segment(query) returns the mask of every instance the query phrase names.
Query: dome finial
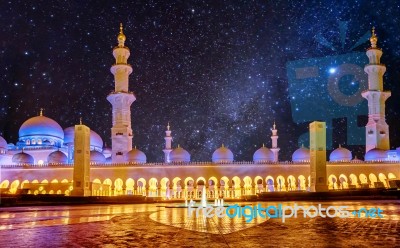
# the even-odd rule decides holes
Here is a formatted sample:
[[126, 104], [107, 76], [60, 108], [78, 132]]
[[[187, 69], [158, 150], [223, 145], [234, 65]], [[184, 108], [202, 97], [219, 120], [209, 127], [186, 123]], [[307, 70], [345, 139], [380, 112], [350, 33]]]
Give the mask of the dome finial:
[[262, 147], [265, 147], [265, 144], [263, 142]]
[[377, 48], [377, 44], [376, 46], [378, 39], [378, 38], [375, 33], [375, 27], [372, 27], [372, 35], [370, 39], [372, 49], [373, 48]]
[[135, 145], [134, 149], [135, 147], [135, 150], [137, 150], [137, 146]]
[[222, 142], [222, 147], [225, 147], [223, 143]]
[[42, 116], [43, 116], [43, 110], [45, 109], [41, 108], [40, 107], [40, 111], [39, 115]]
[[126, 37], [123, 32], [123, 25], [124, 24], [120, 23], [120, 31], [117, 38], [118, 42], [118, 46], [120, 47], [124, 47], [124, 42], [126, 41]]
[[276, 128], [276, 124], [274, 119], [273, 129], [275, 130]]
[[342, 144], [339, 144], [339, 148], [342, 148], [341, 145]]
[[180, 148], [180, 144], [178, 144], [178, 148]]
[[82, 124], [82, 118], [81, 116], [79, 120], [81, 121], [79, 122], [81, 126]]
[[167, 130], [170, 131], [170, 123], [168, 121]]

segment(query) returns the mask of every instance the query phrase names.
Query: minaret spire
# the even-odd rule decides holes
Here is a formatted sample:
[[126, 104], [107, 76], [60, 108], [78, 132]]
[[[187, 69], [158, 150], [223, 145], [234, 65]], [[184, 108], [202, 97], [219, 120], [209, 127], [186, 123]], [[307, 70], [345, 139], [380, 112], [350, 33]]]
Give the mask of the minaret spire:
[[125, 154], [131, 150], [132, 150], [132, 144], [133, 134], [131, 126], [131, 111], [130, 109], [131, 105], [136, 99], [135, 95], [131, 92], [129, 92], [129, 76], [132, 72], [132, 68], [127, 61], [130, 55], [130, 51], [128, 47], [125, 46], [126, 37], [123, 31], [123, 27], [121, 22], [120, 27], [120, 31], [117, 37], [118, 45], [113, 50], [113, 54], [115, 61], [111, 68], [111, 72], [114, 76], [115, 87], [113, 92], [112, 92], [107, 96], [107, 100], [112, 104], [112, 123], [113, 125], [111, 130], [112, 142], [112, 162], [123, 162]]
[[383, 75], [386, 70], [386, 66], [380, 63], [380, 59], [382, 55], [382, 51], [377, 45], [378, 38], [375, 33], [375, 29], [373, 26], [372, 31], [372, 35], [370, 39], [371, 46], [366, 53], [369, 59], [369, 63], [365, 66], [364, 70], [368, 75], [368, 89], [361, 94], [368, 102], [368, 122], [366, 126], [366, 152], [374, 148], [378, 148], [384, 150], [390, 149], [389, 131], [389, 127], [386, 122], [385, 117], [385, 102], [391, 95], [391, 91], [383, 91]]
[[165, 163], [169, 163], [170, 162], [169, 155], [172, 150], [172, 139], [170, 127], [170, 123], [168, 121], [167, 130], [165, 131], [166, 135], [164, 138], [165, 140], [165, 148], [163, 150], [165, 156], [164, 161]]
[[275, 121], [274, 122], [272, 130], [271, 128], [272, 136], [271, 135], [272, 146], [271, 150], [274, 154], [274, 162], [278, 162], [279, 160], [279, 155], [280, 147], [279, 149], [277, 141], [279, 137], [277, 134], [277, 131]]

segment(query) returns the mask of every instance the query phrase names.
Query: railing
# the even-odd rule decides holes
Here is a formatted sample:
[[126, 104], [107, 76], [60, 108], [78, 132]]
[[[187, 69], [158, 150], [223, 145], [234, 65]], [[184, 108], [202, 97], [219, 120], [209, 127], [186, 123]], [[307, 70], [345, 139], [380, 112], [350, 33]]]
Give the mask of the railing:
[[[131, 162], [121, 163], [90, 163], [90, 167], [127, 167], [131, 166], [138, 167], [154, 167], [161, 166], [172, 167], [195, 166], [216, 166], [220, 167], [237, 166], [245, 165], [258, 166], [277, 166], [279, 165], [284, 166], [288, 165], [299, 166], [305, 166], [311, 164], [308, 162], [296, 162], [290, 161], [280, 162], [258, 163], [251, 161], [237, 161], [226, 163], [215, 163], [207, 161], [205, 162], [192, 162], [170, 163], [158, 162], [160, 163], [135, 163]], [[0, 165], [0, 168], [38, 168], [51, 167], [55, 168], [68, 167], [72, 167], [75, 165], [73, 163], [69, 163], [65, 164], [63, 163], [57, 164], [51, 163], [53, 164], [16, 164]], [[327, 165], [338, 165], [361, 164], [400, 164], [400, 161], [386, 161], [378, 160], [376, 161], [347, 161], [327, 162]]]

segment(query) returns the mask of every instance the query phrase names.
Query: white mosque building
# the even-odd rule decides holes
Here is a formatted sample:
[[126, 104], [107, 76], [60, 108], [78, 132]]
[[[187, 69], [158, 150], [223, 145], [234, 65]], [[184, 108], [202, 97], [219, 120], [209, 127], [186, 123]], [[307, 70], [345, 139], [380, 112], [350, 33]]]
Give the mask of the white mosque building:
[[[132, 69], [128, 62], [130, 51], [125, 45], [126, 38], [121, 25], [117, 39], [119, 44], [113, 49], [113, 55], [116, 60], [110, 71], [114, 74], [115, 90], [106, 97], [112, 106], [112, 126], [111, 130], [112, 148], [105, 148], [102, 138], [95, 132], [91, 130], [90, 136], [91, 186], [92, 195], [141, 195], [168, 198], [177, 198], [198, 197], [204, 189], [210, 198], [219, 196], [235, 198], [245, 195], [253, 195], [260, 192], [283, 191], [308, 191], [310, 184], [310, 150], [303, 146], [293, 153], [291, 162], [279, 162], [278, 131], [274, 122], [271, 132], [271, 149], [263, 146], [256, 150], [251, 162], [235, 162], [233, 152], [227, 147], [223, 145], [212, 154], [211, 162], [191, 162], [190, 153], [180, 146], [173, 148], [171, 127], [168, 123], [165, 138], [165, 146], [163, 150], [165, 159], [163, 163], [149, 163], [144, 152], [132, 147], [133, 132], [131, 126], [131, 105], [136, 99], [135, 95], [129, 91], [129, 79]], [[23, 192], [31, 194], [69, 194], [73, 189], [72, 178], [74, 150], [74, 127], [63, 128], [54, 120], [45, 116], [42, 109], [38, 116], [33, 117], [24, 122], [19, 130], [19, 138], [16, 144], [7, 143], [0, 135], [0, 188], [2, 192], [14, 193]], [[377, 46], [377, 38], [373, 28], [371, 40], [371, 47], [366, 51], [370, 63], [365, 66], [365, 71], [368, 75], [368, 90], [361, 95], [368, 100], [368, 122], [366, 126], [366, 152], [364, 161], [353, 157], [351, 151], [341, 146], [331, 152], [327, 165], [328, 183], [330, 189], [335, 190], [394, 186], [391, 182], [400, 178], [400, 149], [389, 151], [389, 128], [385, 120], [385, 102], [391, 93], [383, 90], [383, 77], [386, 67], [379, 62], [383, 52]]]

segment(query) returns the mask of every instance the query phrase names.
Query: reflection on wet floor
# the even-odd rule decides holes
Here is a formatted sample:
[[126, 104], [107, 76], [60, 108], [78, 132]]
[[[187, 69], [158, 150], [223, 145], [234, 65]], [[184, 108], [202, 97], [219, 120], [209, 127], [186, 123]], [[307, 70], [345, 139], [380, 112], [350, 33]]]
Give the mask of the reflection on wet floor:
[[138, 212], [157, 211], [157, 206], [150, 204], [141, 204], [139, 205], [97, 205], [75, 206], [55, 206], [33, 207], [2, 208], [0, 214], [0, 230], [40, 227], [48, 226], [63, 225], [110, 220], [112, 217], [124, 214], [132, 214]]
[[197, 217], [195, 213], [193, 213], [190, 215], [188, 210], [184, 208], [164, 208], [166, 209], [157, 212], [150, 215], [150, 218], [155, 221], [168, 225], [193, 231], [203, 232], [215, 234], [226, 234], [245, 229], [262, 223], [266, 221], [266, 218], [257, 217], [247, 223], [245, 218], [230, 218], [226, 216], [220, 218], [215, 215], [210, 218], [206, 218], [201, 212]]
[[[113, 217], [127, 214], [130, 215], [141, 212], [149, 212], [150, 219], [160, 223], [180, 228], [201, 232], [206, 232], [216, 234], [225, 234], [230, 233], [257, 225], [268, 220], [260, 217], [258, 217], [248, 223], [242, 218], [236, 218], [232, 219], [227, 217], [221, 218], [215, 217], [205, 219], [201, 216], [197, 217], [195, 216], [189, 217], [187, 209], [181, 208], [163, 208], [162, 206], [180, 205], [178, 204], [164, 204], [160, 205], [152, 204], [140, 204], [130, 205], [95, 205], [73, 206], [52, 206], [26, 207], [4, 208], [0, 209], [0, 230], [5, 230], [27, 228], [33, 228], [74, 224], [103, 221], [110, 221]], [[344, 202], [321, 202], [323, 207], [331, 206], [348, 206], [348, 211], [357, 210], [364, 208], [369, 209], [378, 207], [383, 210], [384, 220], [400, 220], [400, 201], [346, 201]], [[282, 202], [283, 206], [295, 204], [305, 206], [318, 206], [319, 202]], [[265, 207], [270, 206], [277, 206], [280, 202], [260, 202], [261, 206]], [[246, 205], [257, 205], [258, 203], [243, 203], [236, 203], [241, 206]], [[356, 218], [352, 215], [351, 218]]]

